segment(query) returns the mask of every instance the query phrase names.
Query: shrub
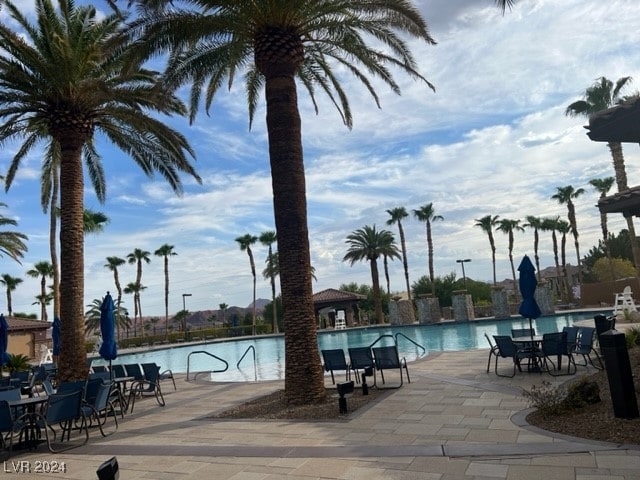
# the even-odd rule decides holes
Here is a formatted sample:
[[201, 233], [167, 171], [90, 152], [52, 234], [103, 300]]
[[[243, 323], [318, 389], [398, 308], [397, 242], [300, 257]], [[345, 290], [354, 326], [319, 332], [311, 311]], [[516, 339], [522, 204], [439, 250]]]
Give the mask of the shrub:
[[629, 349], [640, 345], [640, 328], [636, 327], [633, 327], [625, 331], [625, 338], [627, 346]]
[[10, 372], [15, 371], [25, 371], [29, 370], [31, 366], [29, 362], [29, 358], [25, 355], [19, 354], [9, 354], [9, 359], [6, 365], [7, 368]]
[[599, 390], [598, 384], [587, 377], [583, 377], [578, 380], [571, 383], [566, 387], [563, 385], [553, 386], [547, 381], [543, 381], [541, 386], [533, 385], [530, 391], [524, 390], [523, 394], [529, 401], [530, 406], [536, 408], [541, 415], [546, 418], [563, 414], [573, 410], [582, 408], [590, 404], [596, 403], [600, 401]]

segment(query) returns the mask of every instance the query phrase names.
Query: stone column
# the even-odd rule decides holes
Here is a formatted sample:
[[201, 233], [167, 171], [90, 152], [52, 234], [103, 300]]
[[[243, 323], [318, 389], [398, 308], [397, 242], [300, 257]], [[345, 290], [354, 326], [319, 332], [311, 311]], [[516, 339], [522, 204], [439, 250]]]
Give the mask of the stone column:
[[420, 295], [416, 301], [418, 316], [418, 322], [421, 324], [425, 324], [436, 323], [440, 321], [442, 317], [438, 298], [433, 296], [432, 294], [423, 294], [425, 295]]
[[455, 321], [467, 321], [475, 318], [474, 315], [473, 304], [471, 295], [465, 290], [454, 290], [452, 297], [452, 303], [454, 318]]
[[503, 287], [499, 286], [492, 286], [491, 295], [493, 308], [493, 312], [494, 318], [499, 319], [503, 319], [511, 317], [508, 301], [508, 295], [506, 291]]
[[399, 325], [400, 323], [399, 311], [398, 304], [397, 300], [390, 300], [389, 303], [389, 320], [391, 325]]
[[554, 314], [555, 310], [553, 306], [551, 286], [548, 282], [544, 281], [538, 283], [534, 296], [539, 307], [542, 315], [547, 315]]
[[415, 314], [414, 314], [412, 302], [405, 300], [391, 300], [389, 303], [389, 313], [391, 325], [396, 325], [411, 324], [415, 322]]

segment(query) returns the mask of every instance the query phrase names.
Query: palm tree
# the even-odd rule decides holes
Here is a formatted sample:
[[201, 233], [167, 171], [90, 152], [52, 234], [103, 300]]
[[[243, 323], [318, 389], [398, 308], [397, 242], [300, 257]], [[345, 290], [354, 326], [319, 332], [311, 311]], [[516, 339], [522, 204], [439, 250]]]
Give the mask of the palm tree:
[[495, 256], [496, 250], [495, 243], [493, 235], [493, 228], [497, 225], [499, 217], [498, 215], [493, 216], [487, 215], [479, 219], [475, 219], [476, 223], [475, 226], [480, 227], [487, 235], [489, 240], [492, 253], [493, 279], [493, 284], [496, 285], [497, 284], [496, 273], [496, 263]]
[[524, 227], [533, 228], [534, 234], [534, 258], [536, 266], [537, 278], [538, 282], [542, 281], [541, 280], [540, 264], [539, 251], [539, 231], [542, 230], [543, 222], [542, 218], [530, 215], [526, 217], [526, 223], [523, 225]]
[[559, 216], [554, 217], [543, 218], [540, 230], [544, 231], [551, 232], [554, 257], [558, 290], [563, 299], [563, 303], [567, 302], [565, 295], [565, 290], [563, 286], [559, 260], [557, 236], [556, 233], [559, 221], [561, 221]]
[[[25, 242], [28, 238], [25, 234], [13, 231], [6, 231], [2, 230], [0, 233], [0, 256], [5, 255], [19, 263], [27, 249]], [[0, 227], [3, 227], [7, 225], [17, 226], [17, 221], [0, 214]], [[7, 207], [5, 203], [0, 202], [0, 207]]]
[[[172, 7], [173, 0], [155, 0], [152, 7], [147, 0], [137, 0], [142, 16], [132, 26], [134, 32], [145, 36], [139, 44], [149, 57], [167, 49], [173, 49], [167, 70], [167, 82], [174, 85], [191, 84], [191, 120], [195, 117], [204, 90], [208, 110], [217, 91], [231, 86], [240, 73], [245, 80], [251, 125], [258, 108], [261, 90], [265, 93], [267, 127], [274, 202], [275, 227], [278, 239], [282, 304], [285, 312], [285, 395], [288, 403], [312, 404], [326, 396], [322, 367], [318, 351], [312, 294], [303, 154], [296, 76], [309, 95], [315, 109], [317, 90], [326, 93], [348, 128], [353, 122], [350, 104], [334, 68], [352, 73], [379, 104], [379, 98], [369, 77], [378, 78], [396, 93], [401, 93], [392, 73], [400, 70], [434, 88], [417, 70], [417, 64], [408, 46], [411, 38], [430, 44], [435, 43], [419, 10], [405, 0], [387, 0], [377, 3], [364, 0], [309, 2], [293, 2], [286, 0], [255, 2], [188, 0], [181, 2], [196, 8], [179, 10]], [[374, 48], [367, 43], [379, 43], [382, 48]], [[171, 8], [171, 15], [166, 14], [164, 8]]]
[[381, 255], [385, 254], [390, 258], [401, 258], [392, 233], [386, 230], [377, 231], [375, 225], [373, 227], [366, 225], [364, 227], [355, 231], [347, 237], [348, 250], [342, 261], [348, 261], [352, 265], [359, 261], [369, 261], [371, 270], [373, 294], [374, 298], [376, 321], [377, 324], [383, 324], [384, 318], [379, 281], [379, 275], [378, 271], [377, 260]]
[[[62, 267], [60, 279], [60, 312], [63, 319], [61, 353], [57, 362], [60, 381], [86, 378], [86, 350], [84, 346], [84, 256], [83, 205], [84, 184], [82, 157], [83, 152], [89, 169], [101, 169], [101, 159], [95, 148], [95, 133], [102, 133], [114, 144], [132, 156], [145, 173], [159, 172], [178, 194], [182, 191], [179, 173], [187, 173], [200, 180], [187, 157], [194, 154], [184, 136], [161, 122], [151, 113], [184, 114], [186, 109], [177, 96], [163, 87], [155, 73], [146, 69], [129, 54], [137, 40], [124, 33], [126, 14], [98, 15], [94, 6], [76, 6], [72, 0], [58, 0], [57, 10], [51, 0], [35, 0], [36, 23], [32, 25], [12, 1], [3, 0], [5, 10], [15, 23], [6, 22], [0, 25], [0, 40], [5, 53], [0, 62], [0, 143], [18, 139], [23, 140], [9, 167], [6, 184], [8, 190], [22, 160], [43, 142], [60, 151], [60, 263]], [[21, 29], [18, 33], [8, 26], [16, 24]]]
[[[140, 298], [140, 292], [148, 288], [137, 282], [129, 282], [124, 289], [124, 293], [133, 295], [134, 303], [134, 319], [133, 321], [134, 337], [137, 336], [137, 324], [138, 318], [142, 325], [142, 314], [140, 302], [135, 300]], [[141, 328], [141, 334], [143, 333]]]
[[169, 287], [169, 257], [177, 255], [177, 253], [173, 251], [174, 245], [164, 244], [153, 253], [157, 256], [163, 257], [164, 265], [164, 287], [165, 319], [165, 335], [168, 339], [168, 309]]
[[[100, 331], [100, 324], [101, 308], [103, 301], [102, 299], [94, 299], [91, 305], [87, 305], [88, 309], [85, 313], [85, 331], [88, 333]], [[115, 312], [116, 324], [118, 331], [122, 328], [128, 328], [130, 322], [127, 309], [122, 306], [115, 305]]]
[[429, 275], [432, 291], [432, 295], [435, 296], [435, 278], [433, 256], [433, 246], [431, 224], [436, 221], [440, 221], [445, 220], [443, 216], [435, 214], [432, 202], [424, 205], [417, 209], [413, 209], [414, 216], [420, 221], [425, 223], [428, 252], [428, 261]]
[[402, 258], [406, 285], [407, 297], [410, 303], [411, 301], [411, 294], [409, 278], [406, 245], [404, 231], [402, 225], [402, 219], [407, 218], [408, 214], [404, 207], [396, 207], [396, 208], [385, 210], [390, 216], [386, 223], [388, 225], [398, 224], [398, 228], [401, 245]]
[[255, 327], [256, 325], [256, 273], [255, 264], [251, 247], [254, 244], [258, 241], [258, 237], [248, 234], [244, 235], [236, 238], [235, 241], [238, 242], [241, 251], [246, 251], [249, 258], [250, 266], [252, 274], [253, 280], [253, 300], [252, 323], [252, 334], [255, 335], [256, 333]]
[[52, 291], [45, 293], [45, 295], [39, 294], [35, 296], [35, 301], [31, 304], [33, 305], [37, 305], [46, 309], [51, 303], [52, 299], [53, 301], [54, 296]]
[[500, 219], [498, 223], [497, 229], [508, 235], [508, 243], [509, 259], [512, 272], [512, 276], [514, 284], [514, 295], [517, 303], [519, 300], [519, 289], [516, 287], [517, 283], [513, 258], [514, 235], [514, 231], [519, 231], [524, 232], [524, 228], [520, 224], [520, 220], [508, 219]]
[[[622, 90], [633, 80], [629, 76], [619, 78], [616, 83], [602, 76], [584, 92], [583, 99], [572, 103], [565, 110], [565, 115], [574, 117], [578, 116], [589, 117], [599, 112], [607, 109], [624, 100], [620, 95]], [[629, 189], [628, 185], [622, 144], [618, 142], [607, 142], [612, 158], [618, 192], [623, 192]], [[640, 247], [636, 239], [631, 244], [635, 267], [640, 275]], [[633, 216], [625, 217], [631, 240], [636, 238]]]
[[150, 252], [148, 251], [136, 248], [131, 253], [127, 254], [127, 260], [129, 264], [136, 264], [136, 278], [135, 282], [136, 287], [127, 292], [125, 288], [125, 293], [129, 293], [133, 293], [134, 307], [134, 333], [135, 331], [136, 320], [139, 314], [140, 321], [142, 321], [140, 292], [146, 288], [142, 286], [142, 262], [150, 263]]
[[222, 314], [222, 325], [224, 326], [226, 321], [225, 314], [228, 307], [228, 304], [224, 303], [218, 304]]
[[119, 276], [118, 268], [126, 263], [124, 259], [114, 256], [106, 257], [107, 262], [104, 267], [113, 272], [114, 277], [114, 281], [117, 293], [116, 310], [116, 316], [117, 336], [119, 340], [121, 335], [119, 329], [121, 322], [119, 322], [117, 316], [120, 311], [119, 308], [122, 303], [122, 288], [120, 283]]
[[104, 226], [109, 223], [110, 219], [102, 212], [96, 211], [89, 209], [85, 209], [83, 212], [83, 227], [85, 234], [94, 233], [100, 233], [104, 231]]
[[[23, 279], [16, 277], [14, 277], [6, 273], [0, 275], [0, 284], [4, 286], [6, 290], [7, 308], [8, 316], [12, 316], [12, 299], [11, 292], [15, 290], [19, 284], [23, 282]], [[47, 320], [44, 317], [43, 320]], [[46, 313], [46, 307], [45, 310]]]
[[570, 223], [564, 220], [559, 220], [556, 222], [555, 229], [556, 231], [561, 234], [561, 262], [564, 281], [564, 285], [566, 290], [566, 298], [570, 301], [568, 302], [573, 302], [574, 297], [573, 294], [572, 283], [569, 278], [567, 270], [566, 253], [566, 235], [571, 232], [571, 228]]
[[266, 261], [267, 267], [263, 273], [264, 277], [270, 280], [272, 299], [273, 322], [272, 331], [274, 333], [279, 333], [277, 317], [276, 300], [276, 290], [275, 279], [277, 275], [277, 270], [273, 268], [274, 256], [272, 246], [277, 240], [277, 236], [275, 231], [265, 231], [260, 235], [259, 240], [261, 244], [268, 247], [268, 253]]
[[[41, 261], [34, 264], [33, 268], [27, 271], [26, 273], [29, 277], [36, 278], [40, 278], [40, 295], [43, 299], [47, 294], [46, 283], [47, 279], [52, 277], [53, 273], [53, 268], [52, 264], [47, 261]], [[41, 321], [46, 321], [47, 318], [46, 305], [42, 304], [41, 307]]]
[[[607, 213], [600, 212], [601, 229], [603, 237], [603, 244], [606, 256], [607, 257], [612, 279], [615, 280], [616, 278], [609, 246], [609, 238], [607, 219]], [[598, 178], [590, 180], [589, 183], [600, 194], [599, 199], [605, 198], [615, 182], [615, 177], [607, 177], [605, 178]]]
[[576, 252], [578, 272], [578, 282], [581, 283], [582, 276], [581, 273], [581, 261], [579, 249], [578, 232], [575, 211], [575, 207], [573, 200], [586, 192], [583, 188], [574, 189], [574, 187], [570, 185], [562, 187], [557, 187], [557, 192], [550, 198], [557, 200], [559, 204], [567, 204], [568, 218], [571, 229], [571, 232], [574, 238], [574, 243]]

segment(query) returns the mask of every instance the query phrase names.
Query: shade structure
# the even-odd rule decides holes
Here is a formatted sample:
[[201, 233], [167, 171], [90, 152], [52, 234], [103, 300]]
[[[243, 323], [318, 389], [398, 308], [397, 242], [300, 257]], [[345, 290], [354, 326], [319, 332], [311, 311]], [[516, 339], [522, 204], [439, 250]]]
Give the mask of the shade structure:
[[61, 326], [59, 317], [55, 316], [52, 327], [52, 341], [53, 345], [52, 352], [53, 356], [58, 356], [60, 353], [60, 341], [61, 335], [60, 337], [61, 331], [60, 333]]
[[111, 296], [108, 291], [100, 308], [101, 313], [100, 322], [100, 326], [102, 338], [102, 343], [99, 350], [100, 356], [107, 361], [111, 361], [117, 357], [117, 345], [115, 337], [115, 323], [114, 304]]
[[535, 299], [535, 293], [537, 286], [537, 280], [535, 274], [535, 269], [529, 257], [525, 254], [518, 268], [519, 274], [519, 287], [522, 298], [522, 302], [519, 308], [520, 315], [529, 319], [530, 330], [533, 330], [532, 319], [538, 318], [541, 314], [541, 311]]
[[0, 314], [0, 368], [7, 364], [9, 360], [9, 356], [7, 352], [8, 344], [8, 335], [9, 327], [8, 323], [3, 314]]

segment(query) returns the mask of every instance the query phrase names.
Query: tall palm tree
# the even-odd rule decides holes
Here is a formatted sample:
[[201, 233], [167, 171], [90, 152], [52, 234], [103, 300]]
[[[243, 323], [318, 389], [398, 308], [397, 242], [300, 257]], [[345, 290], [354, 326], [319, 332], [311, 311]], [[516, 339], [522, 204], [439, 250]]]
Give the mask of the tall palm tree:
[[224, 303], [218, 304], [222, 314], [222, 323], [224, 327], [226, 320], [225, 315], [226, 317], [226, 309], [228, 308], [228, 304]]
[[396, 208], [385, 210], [390, 217], [385, 224], [390, 225], [397, 224], [398, 228], [401, 245], [402, 258], [406, 285], [407, 297], [411, 303], [411, 292], [409, 278], [406, 244], [404, 232], [402, 224], [402, 219], [407, 218], [408, 214], [404, 207], [396, 207]]
[[558, 289], [558, 293], [562, 296], [563, 301], [565, 304], [567, 300], [565, 297], [565, 290], [563, 286], [559, 258], [559, 254], [557, 237], [556, 233], [558, 224], [561, 221], [559, 216], [554, 217], [549, 217], [542, 219], [542, 224], [539, 230], [550, 232], [552, 237], [552, 245], [554, 256]]
[[[186, 173], [200, 180], [188, 159], [194, 153], [184, 136], [163, 123], [150, 113], [184, 114], [186, 109], [179, 99], [158, 82], [158, 75], [144, 68], [130, 53], [137, 40], [125, 34], [126, 14], [98, 15], [94, 6], [76, 6], [72, 0], [58, 0], [56, 9], [52, 0], [35, 0], [36, 23], [31, 24], [14, 2], [3, 0], [4, 11], [14, 20], [0, 25], [0, 40], [4, 53], [0, 61], [0, 143], [20, 139], [24, 142], [17, 150], [7, 173], [6, 189], [9, 188], [22, 160], [42, 142], [60, 150], [60, 262], [62, 266], [60, 279], [61, 351], [58, 361], [58, 375], [62, 381], [86, 378], [86, 352], [84, 346], [84, 257], [83, 202], [84, 186], [82, 156], [84, 151], [88, 168], [101, 169], [101, 159], [95, 148], [96, 133], [103, 133], [109, 141], [131, 155], [145, 173], [159, 172], [177, 193], [183, 191], [179, 174]], [[18, 25], [19, 31], [12, 30], [9, 25]]]
[[489, 241], [492, 254], [493, 280], [493, 284], [496, 285], [497, 284], [496, 273], [496, 264], [495, 255], [496, 251], [495, 242], [493, 235], [493, 228], [497, 225], [499, 217], [498, 215], [493, 216], [487, 215], [479, 219], [475, 219], [476, 222], [475, 226], [479, 227], [487, 234]]
[[[616, 279], [611, 255], [609, 245], [609, 240], [607, 216], [607, 213], [600, 212], [600, 217], [601, 229], [603, 237], [603, 244], [606, 256], [607, 257], [612, 279]], [[589, 183], [599, 194], [600, 199], [605, 198], [615, 182], [615, 177], [607, 177], [605, 178], [598, 178], [590, 180]], [[629, 238], [635, 238], [634, 236]]]
[[[53, 277], [53, 268], [52, 264], [47, 261], [41, 261], [34, 264], [33, 268], [28, 270], [26, 273], [29, 277], [36, 278], [40, 278], [40, 295], [43, 299], [47, 294], [46, 283], [47, 279]], [[42, 304], [41, 307], [41, 321], [46, 321], [47, 318], [46, 305]]]
[[[572, 103], [565, 110], [565, 115], [575, 117], [588, 117], [613, 106], [625, 99], [621, 95], [622, 90], [631, 83], [632, 79], [628, 76], [619, 78], [615, 83], [603, 76], [596, 80], [585, 92], [582, 99]], [[612, 158], [618, 192], [623, 192], [629, 189], [627, 179], [623, 150], [621, 142], [607, 142]], [[636, 239], [631, 242], [634, 264], [639, 275], [640, 273], [640, 247]], [[626, 220], [631, 240], [636, 238], [633, 216], [627, 216]]]
[[575, 207], [573, 200], [585, 193], [585, 189], [581, 188], [575, 189], [572, 185], [561, 187], [556, 187], [557, 191], [551, 198], [556, 200], [560, 205], [564, 204], [567, 206], [568, 216], [568, 220], [571, 228], [571, 232], [574, 238], [574, 242], [577, 260], [578, 274], [578, 282], [581, 283], [582, 276], [581, 271], [581, 260], [580, 256], [577, 224], [575, 212]]
[[505, 218], [499, 220], [497, 228], [508, 236], [508, 245], [509, 259], [511, 268], [514, 287], [514, 295], [517, 303], [519, 300], [519, 290], [517, 287], [517, 283], [513, 258], [514, 236], [514, 231], [519, 231], [523, 232], [524, 228], [520, 224], [520, 219], [503, 219]]
[[248, 234], [244, 235], [236, 238], [235, 240], [239, 245], [241, 251], [246, 251], [249, 258], [250, 266], [253, 279], [253, 294], [252, 327], [252, 334], [255, 335], [256, 331], [256, 272], [254, 259], [252, 251], [250, 247], [258, 241], [258, 237]]
[[272, 297], [272, 306], [273, 318], [272, 333], [279, 333], [277, 319], [276, 296], [276, 290], [275, 279], [278, 274], [274, 274], [274, 268], [269, 268], [272, 264], [274, 260], [272, 245], [277, 241], [277, 236], [275, 231], [265, 231], [260, 235], [259, 240], [261, 244], [268, 247], [268, 253], [266, 262], [268, 267], [264, 270], [267, 272], [266, 278], [270, 281]]
[[351, 107], [336, 70], [353, 73], [380, 106], [372, 77], [380, 80], [396, 93], [401, 93], [392, 73], [404, 72], [434, 88], [417, 70], [417, 64], [409, 48], [409, 39], [435, 44], [418, 9], [405, 0], [387, 0], [375, 3], [366, 0], [307, 2], [284, 0], [253, 2], [240, 1], [184, 0], [180, 2], [195, 9], [176, 10], [173, 6], [175, 0], [134, 1], [141, 9], [141, 17], [132, 26], [133, 32], [145, 36], [139, 44], [149, 57], [167, 49], [173, 50], [167, 70], [167, 82], [173, 85], [191, 84], [191, 119], [194, 119], [204, 91], [204, 105], [209, 109], [216, 93], [231, 86], [238, 76], [245, 80], [251, 126], [259, 105], [260, 93], [264, 90], [274, 205], [275, 227], [278, 239], [282, 304], [285, 312], [285, 395], [288, 403], [301, 404], [313, 403], [326, 397], [322, 367], [318, 351], [311, 283], [304, 164], [296, 76], [309, 95], [315, 109], [317, 91], [325, 92], [348, 128], [353, 122]]
[[126, 263], [126, 260], [119, 257], [114, 256], [105, 257], [107, 262], [104, 267], [113, 272], [114, 277], [114, 281], [117, 293], [116, 308], [116, 317], [117, 335], [118, 339], [121, 337], [120, 328], [121, 323], [117, 317], [120, 311], [120, 308], [122, 304], [122, 288], [120, 283], [119, 276], [118, 268]]
[[571, 232], [571, 228], [570, 223], [564, 220], [557, 220], [555, 227], [556, 231], [561, 234], [561, 245], [560, 249], [561, 253], [561, 262], [565, 288], [566, 292], [566, 297], [569, 302], [573, 302], [574, 298], [572, 286], [572, 282], [570, 281], [567, 269], [566, 252], [566, 235]]
[[143, 334], [142, 327], [142, 313], [141, 306], [140, 302], [135, 300], [140, 298], [140, 292], [146, 289], [147, 287], [138, 282], [129, 282], [125, 287], [123, 291], [127, 294], [132, 294], [134, 301], [134, 316], [133, 323], [134, 337], [137, 336], [137, 325], [139, 321], [141, 327], [140, 329], [140, 333]]
[[279, 257], [277, 251], [268, 255], [265, 263], [266, 265], [262, 272], [264, 279], [270, 280], [272, 289], [272, 313], [273, 317], [272, 324], [273, 322], [272, 329], [273, 333], [279, 333], [279, 328], [277, 314], [277, 306], [275, 292], [275, 280], [279, 273]]
[[433, 256], [432, 223], [436, 221], [440, 221], [444, 220], [444, 217], [440, 215], [436, 215], [433, 206], [432, 202], [424, 205], [417, 209], [413, 209], [414, 216], [420, 221], [425, 223], [428, 252], [428, 260], [429, 276], [433, 295], [435, 296], [435, 278]]
[[[0, 277], [0, 284], [4, 286], [6, 291], [7, 308], [8, 316], [12, 316], [12, 297], [11, 292], [16, 290], [17, 286], [23, 282], [23, 279], [16, 277], [14, 277], [4, 272]], [[46, 307], [45, 309], [45, 316], [46, 314]], [[47, 320], [44, 317], [43, 320]]]
[[370, 263], [376, 320], [376, 324], [382, 324], [384, 320], [384, 316], [382, 307], [377, 260], [381, 255], [385, 254], [390, 258], [401, 258], [392, 233], [386, 230], [376, 230], [375, 224], [373, 227], [366, 225], [364, 227], [355, 231], [347, 236], [348, 249], [342, 261], [347, 261], [352, 265], [357, 262], [362, 261], [367, 261]]
[[83, 222], [85, 235], [91, 233], [100, 233], [104, 231], [104, 226], [110, 222], [110, 219], [102, 212], [96, 211], [89, 209], [84, 209], [83, 214]]
[[[95, 332], [99, 332], [100, 328], [101, 307], [103, 302], [103, 299], [94, 299], [90, 305], [87, 305], [88, 309], [85, 313], [85, 329], [87, 333]], [[115, 311], [116, 325], [118, 329], [123, 328], [127, 328], [129, 325], [128, 311], [122, 306], [118, 307], [116, 304]]]
[[[13, 231], [0, 230], [0, 256], [5, 255], [19, 263], [27, 249], [25, 242], [29, 238], [24, 234], [19, 232]], [[3, 227], [7, 225], [17, 226], [17, 221], [0, 214], [0, 227]], [[7, 207], [5, 203], [0, 202], [0, 207]]]
[[[142, 286], [142, 262], [149, 264], [151, 260], [150, 258], [151, 252], [141, 249], [136, 248], [127, 255], [127, 263], [136, 265], [136, 273], [135, 288], [130, 288], [129, 293], [133, 293], [134, 307], [134, 333], [136, 328], [136, 319], [139, 318], [142, 323], [141, 304], [140, 292], [147, 288]], [[124, 293], [127, 293], [126, 288]]]
[[165, 315], [165, 335], [168, 339], [168, 310], [169, 288], [169, 257], [177, 255], [177, 253], [173, 251], [174, 245], [164, 244], [153, 253], [157, 256], [163, 257], [164, 267], [164, 293]]
[[541, 280], [540, 264], [539, 251], [539, 231], [542, 230], [543, 224], [543, 219], [539, 217], [529, 215], [525, 217], [526, 222], [523, 226], [527, 228], [532, 228], [534, 232], [534, 258], [536, 266], [537, 278], [538, 282], [542, 281]]

